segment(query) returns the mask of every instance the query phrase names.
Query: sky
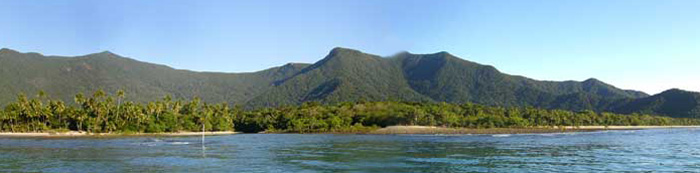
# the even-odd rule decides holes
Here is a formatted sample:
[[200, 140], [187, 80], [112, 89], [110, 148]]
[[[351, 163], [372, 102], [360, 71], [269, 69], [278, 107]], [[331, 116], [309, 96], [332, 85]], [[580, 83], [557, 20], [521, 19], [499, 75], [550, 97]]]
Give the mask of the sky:
[[142, 61], [167, 65], [175, 68], [199, 71], [234, 72], [252, 72], [291, 62], [313, 63], [323, 58], [333, 47], [345, 47], [383, 56], [389, 56], [401, 51], [416, 53], [430, 53], [446, 51], [463, 59], [494, 66], [505, 73], [525, 76], [540, 80], [582, 80], [595, 78], [624, 89], [640, 90], [654, 95], [672, 87], [700, 92], [700, 0], [479, 0], [432, 1], [392, 0], [322, 0], [297, 1], [237, 0], [165, 1], [159, 0], [87, 1], [0, 0], [0, 46], [24, 52], [37, 52], [47, 55], [73, 56], [108, 51]]

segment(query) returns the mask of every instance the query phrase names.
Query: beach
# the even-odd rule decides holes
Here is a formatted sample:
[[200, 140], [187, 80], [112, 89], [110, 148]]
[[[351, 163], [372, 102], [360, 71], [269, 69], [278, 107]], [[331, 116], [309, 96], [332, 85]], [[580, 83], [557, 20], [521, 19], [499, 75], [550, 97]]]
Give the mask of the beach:
[[[158, 133], [92, 133], [73, 131], [66, 132], [0, 132], [0, 137], [107, 137], [130, 136], [198, 136], [203, 134], [202, 132], [180, 132]], [[215, 132], [204, 132], [205, 136], [218, 135], [225, 135], [236, 134], [239, 132], [229, 131], [219, 131]]]
[[[634, 130], [653, 129], [676, 128], [700, 128], [700, 126], [572, 126], [550, 127], [509, 128], [456, 128], [429, 126], [390, 126], [368, 132], [358, 133], [356, 134], [519, 134], [542, 133], [580, 132], [585, 132], [607, 130]], [[0, 132], [0, 137], [118, 137], [123, 136], [127, 137], [132, 136], [200, 136], [203, 132], [179, 132], [157, 133], [92, 133], [73, 131], [65, 132]], [[215, 132], [204, 132], [205, 136], [238, 134], [241, 132], [227, 131], [219, 131]], [[338, 133], [341, 134], [348, 134], [346, 133]]]
[[485, 128], [481, 129], [467, 128], [453, 128], [429, 126], [390, 126], [370, 132], [370, 134], [512, 134], [535, 133], [549, 133], [572, 132], [601, 131], [599, 130], [633, 130], [650, 129], [673, 128], [700, 128], [700, 126], [573, 126], [551, 127], [542, 127], [520, 128]]

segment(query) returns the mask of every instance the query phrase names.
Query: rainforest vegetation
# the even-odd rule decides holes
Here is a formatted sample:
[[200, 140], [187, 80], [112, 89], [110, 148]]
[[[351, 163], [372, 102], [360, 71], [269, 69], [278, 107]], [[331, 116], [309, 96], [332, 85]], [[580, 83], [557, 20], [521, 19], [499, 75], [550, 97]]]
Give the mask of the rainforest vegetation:
[[205, 103], [197, 98], [190, 100], [175, 100], [167, 96], [158, 101], [143, 103], [125, 101], [126, 94], [121, 90], [110, 96], [103, 91], [98, 91], [90, 95], [79, 94], [74, 97], [74, 104], [52, 99], [42, 92], [33, 97], [20, 94], [15, 102], [6, 105], [0, 113], [0, 131], [11, 132], [38, 132], [60, 130], [86, 131], [92, 133], [105, 133], [114, 132], [133, 133], [138, 132], [147, 133], [191, 131], [201, 131], [203, 125], [206, 131], [229, 131], [234, 130], [244, 132], [293, 132], [302, 133], [325, 132], [364, 132], [381, 127], [393, 125], [416, 125], [471, 128], [523, 128], [545, 126], [628, 125], [700, 125], [700, 119], [667, 117], [635, 114], [626, 115], [588, 111], [575, 112], [562, 110], [551, 110], [532, 108], [517, 108], [493, 107], [474, 104], [422, 103], [386, 101], [382, 102], [348, 102], [326, 105], [315, 102], [308, 102], [298, 106], [286, 106], [248, 110], [238, 106], [230, 107], [227, 103], [211, 104]]
[[248, 110], [253, 110], [287, 105], [298, 106], [308, 102], [319, 102], [325, 105], [336, 105], [346, 102], [356, 103], [360, 101], [381, 102], [393, 100], [411, 102], [444, 102], [454, 104], [472, 103], [490, 106], [513, 107], [531, 107], [574, 111], [587, 110], [625, 114], [635, 113], [685, 118], [700, 118], [700, 93], [675, 89], [651, 96], [643, 92], [622, 89], [593, 78], [583, 81], [540, 81], [517, 75], [502, 73], [495, 67], [465, 60], [446, 52], [423, 54], [400, 53], [393, 56], [383, 57], [345, 48], [334, 48], [322, 59], [312, 64], [292, 63], [255, 72], [240, 73], [198, 72], [175, 69], [167, 66], [138, 61], [109, 52], [104, 52], [75, 57], [46, 56], [36, 53], [25, 53], [3, 48], [0, 52], [0, 106], [16, 101], [16, 93], [34, 94], [44, 89], [52, 98], [73, 104], [74, 94], [81, 92], [92, 92], [102, 89], [113, 94], [121, 89], [129, 92], [128, 100], [140, 103], [157, 101], [166, 94], [176, 98], [201, 98], [200, 102], [216, 103], [227, 102], [231, 105], [239, 105]]

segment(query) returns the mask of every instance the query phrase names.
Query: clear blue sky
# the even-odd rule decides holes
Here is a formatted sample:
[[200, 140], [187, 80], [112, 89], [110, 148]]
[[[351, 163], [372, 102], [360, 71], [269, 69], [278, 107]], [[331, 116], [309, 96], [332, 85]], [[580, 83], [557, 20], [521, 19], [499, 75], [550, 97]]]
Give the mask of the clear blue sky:
[[464, 59], [495, 66], [503, 72], [531, 77], [542, 80], [583, 80], [594, 77], [622, 88], [640, 90], [653, 94], [669, 88], [677, 88], [700, 91], [700, 0], [594, 0], [588, 1], [566, 0], [495, 0], [472, 1], [343, 0], [295, 1], [157, 1], [68, 1], [0, 0], [0, 46], [27, 52], [39, 52], [49, 55], [80, 55], [107, 50], [139, 60], [168, 65], [176, 68], [203, 71], [243, 72], [256, 71], [290, 62], [312, 63], [322, 58], [334, 47], [346, 47], [385, 56], [404, 50], [414, 53], [427, 53], [447, 51]]

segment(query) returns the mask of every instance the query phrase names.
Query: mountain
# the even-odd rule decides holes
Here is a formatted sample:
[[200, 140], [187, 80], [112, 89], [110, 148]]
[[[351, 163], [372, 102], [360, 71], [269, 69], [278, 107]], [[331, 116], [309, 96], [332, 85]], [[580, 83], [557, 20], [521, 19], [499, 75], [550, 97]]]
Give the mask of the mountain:
[[[256, 105], [275, 106], [281, 104], [298, 104], [309, 101], [333, 102], [344, 101], [377, 100], [440, 101], [455, 103], [471, 102], [489, 105], [512, 106], [532, 106], [550, 108], [563, 108], [581, 110], [586, 109], [601, 110], [619, 99], [633, 99], [648, 96], [642, 92], [622, 90], [594, 79], [590, 79], [583, 82], [557, 82], [539, 81], [523, 77], [504, 74], [493, 67], [460, 59], [446, 52], [422, 55], [406, 53], [402, 53], [392, 57], [382, 57], [344, 48], [335, 48], [325, 58], [287, 79], [280, 80], [267, 92], [251, 100], [251, 104]], [[590, 103], [593, 98], [596, 103]]]
[[553, 109], [611, 111], [649, 111], [662, 114], [687, 115], [676, 112], [666, 112], [667, 107], [651, 108], [641, 100], [652, 98], [643, 92], [620, 89], [596, 79], [589, 79], [581, 82], [573, 81], [542, 81], [502, 73], [493, 67], [461, 59], [446, 52], [430, 54], [413, 54], [406, 52], [389, 57], [383, 57], [345, 48], [334, 48], [325, 58], [313, 64], [292, 63], [256, 72], [246, 73], [223, 73], [197, 72], [174, 69], [166, 66], [136, 61], [110, 52], [104, 52], [75, 57], [44, 56], [37, 53], [22, 53], [8, 49], [0, 50], [0, 104], [11, 102], [19, 92], [32, 94], [42, 90], [51, 96], [71, 101], [74, 94], [80, 92], [88, 93], [102, 88], [110, 93], [122, 88], [127, 91], [129, 99], [136, 101], [148, 101], [158, 99], [165, 95], [181, 98], [199, 97], [208, 102], [226, 102], [244, 105], [249, 108], [269, 106], [295, 105], [311, 101], [330, 103], [349, 101], [378, 101], [391, 100], [425, 102], [475, 103], [500, 106], [529, 106]]
[[254, 105], [273, 106], [289, 104], [298, 104], [310, 101], [332, 102], [370, 100], [391, 100], [389, 99], [416, 101], [432, 101], [432, 99], [413, 90], [405, 79], [401, 68], [392, 61], [375, 55], [366, 54], [355, 50], [340, 48], [335, 48], [323, 59], [304, 69], [290, 77], [277, 81], [271, 89], [252, 99], [249, 104]]
[[616, 112], [625, 113], [640, 113], [657, 114], [680, 118], [700, 118], [700, 93], [685, 91], [678, 89], [670, 89], [659, 94], [644, 98], [634, 100], [622, 106], [614, 109]]
[[147, 101], [159, 99], [166, 95], [171, 95], [177, 98], [191, 98], [197, 96], [209, 102], [227, 102], [243, 104], [248, 99], [268, 89], [273, 81], [282, 79], [303, 69], [308, 64], [290, 64], [252, 73], [220, 73], [196, 72], [174, 69], [166, 66], [141, 62], [114, 54], [110, 52], [104, 52], [75, 57], [44, 56], [37, 53], [21, 53], [8, 49], [1, 49], [0, 54], [0, 95], [0, 105], [15, 100], [17, 93], [34, 94], [41, 90], [45, 91], [50, 96], [62, 99], [71, 103], [74, 95], [80, 92], [90, 93], [99, 89], [103, 89], [108, 92], [114, 92], [119, 89], [127, 90], [128, 98], [137, 101]]

